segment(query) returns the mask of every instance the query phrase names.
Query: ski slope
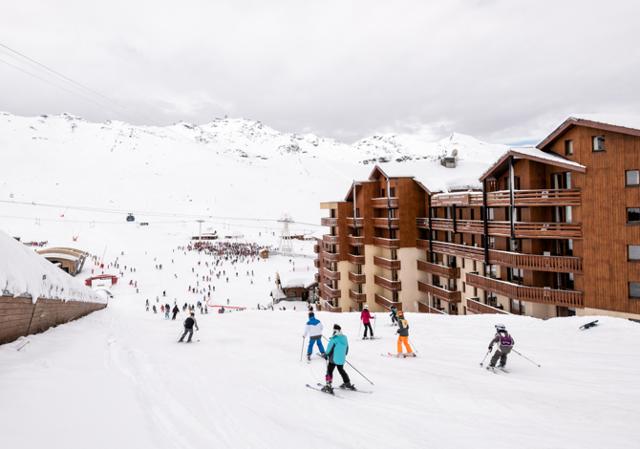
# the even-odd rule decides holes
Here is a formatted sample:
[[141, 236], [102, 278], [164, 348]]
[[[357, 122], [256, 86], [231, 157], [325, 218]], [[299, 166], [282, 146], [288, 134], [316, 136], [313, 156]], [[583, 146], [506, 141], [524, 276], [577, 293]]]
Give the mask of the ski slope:
[[[395, 349], [395, 331], [385, 314], [378, 314], [375, 329], [380, 339], [365, 341], [358, 339], [359, 315], [318, 313], [326, 329], [339, 322], [350, 341], [349, 361], [375, 383], [371, 386], [350, 367], [346, 367], [355, 385], [375, 392], [371, 395], [338, 391], [339, 399], [305, 388], [305, 384], [324, 381], [324, 361], [299, 362], [306, 311], [299, 310], [253, 311], [257, 303], [266, 304], [275, 271], [284, 276], [303, 275], [313, 265], [310, 258], [275, 257], [238, 268], [238, 278], [231, 263], [223, 265], [232, 275], [229, 283], [216, 281], [215, 302], [249, 306], [249, 311], [196, 316], [201, 330], [194, 335], [199, 342], [178, 344], [184, 312], [174, 322], [144, 310], [144, 302], [166, 291], [168, 300], [195, 302], [197, 298], [186, 293], [208, 257], [174, 250], [181, 237], [164, 238], [155, 231], [145, 239], [132, 227], [131, 234], [119, 232], [124, 246], [106, 250], [107, 258], [137, 268], [113, 289], [115, 296], [108, 308], [77, 321], [28, 338], [29, 344], [19, 351], [22, 341], [0, 346], [0, 447], [23, 448], [213, 448], [427, 448], [636, 448], [640, 433], [636, 424], [640, 411], [640, 348], [640, 325], [614, 318], [600, 318], [601, 326], [583, 332], [576, 328], [589, 319], [567, 318], [544, 321], [526, 317], [500, 316], [516, 340], [516, 349], [542, 365], [541, 369], [513, 353], [508, 360], [509, 374], [489, 372], [478, 366], [493, 335], [494, 316], [452, 317], [410, 314], [411, 340], [420, 354], [416, 359], [397, 359], [380, 356]], [[138, 281], [139, 295], [128, 283], [129, 278]], [[162, 261], [164, 270], [154, 269]], [[254, 277], [245, 275], [253, 268]]]

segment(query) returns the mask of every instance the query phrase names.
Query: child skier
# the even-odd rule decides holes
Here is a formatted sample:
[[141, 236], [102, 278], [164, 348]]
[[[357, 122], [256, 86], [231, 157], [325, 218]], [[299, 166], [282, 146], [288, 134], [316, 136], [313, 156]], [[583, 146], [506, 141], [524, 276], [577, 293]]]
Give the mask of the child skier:
[[346, 361], [346, 356], [348, 353], [348, 341], [346, 336], [341, 333], [341, 328], [338, 324], [334, 324], [333, 329], [333, 335], [330, 339], [327, 349], [328, 362], [327, 367], [327, 372], [325, 378], [326, 384], [322, 389], [322, 391], [333, 394], [332, 382], [334, 369], [337, 368], [342, 378], [343, 383], [339, 388], [346, 389], [355, 390], [355, 386], [350, 383], [349, 377], [344, 369], [344, 365]]
[[184, 332], [178, 342], [183, 342], [184, 337], [189, 334], [187, 341], [189, 343], [191, 342], [193, 334], [193, 330], [194, 326], [199, 331], [197, 323], [195, 319], [195, 313], [191, 312], [189, 317], [184, 321]]
[[402, 310], [397, 312], [397, 321], [399, 327], [397, 331], [398, 335], [397, 346], [397, 350], [398, 356], [404, 355], [403, 354], [402, 348], [403, 344], [407, 352], [407, 356], [415, 356], [410, 345], [408, 340], [409, 334], [409, 326], [407, 320], [404, 319], [404, 314]]
[[373, 330], [371, 326], [371, 319], [374, 319], [375, 317], [371, 315], [368, 309], [368, 305], [364, 305], [364, 308], [361, 313], [361, 320], [364, 326], [364, 332], [363, 339], [367, 339], [367, 334], [369, 330], [371, 337], [369, 338], [373, 339], [374, 335], [373, 334]]
[[499, 324], [495, 326], [497, 332], [495, 336], [488, 347], [489, 351], [492, 351], [494, 344], [498, 344], [498, 349], [491, 358], [490, 363], [487, 369], [493, 369], [498, 361], [499, 360], [501, 361], [497, 368], [503, 368], [506, 364], [508, 355], [514, 345], [514, 340], [508, 332], [503, 324]]
[[392, 305], [390, 309], [390, 316], [392, 321], [392, 325], [396, 325], [398, 324], [397, 313], [397, 309], [395, 305]]
[[319, 320], [315, 316], [313, 312], [308, 312], [308, 320], [305, 327], [305, 331], [302, 338], [309, 336], [309, 342], [307, 352], [307, 360], [310, 360], [314, 345], [317, 344], [319, 350], [321, 355], [325, 358], [325, 350], [321, 341], [322, 337], [323, 326]]

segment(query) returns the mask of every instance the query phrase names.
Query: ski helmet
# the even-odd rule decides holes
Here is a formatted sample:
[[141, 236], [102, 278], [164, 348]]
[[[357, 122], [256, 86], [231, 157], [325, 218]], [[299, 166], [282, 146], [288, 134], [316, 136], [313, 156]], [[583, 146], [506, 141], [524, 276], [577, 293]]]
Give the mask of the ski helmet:
[[496, 330], [500, 332], [501, 331], [506, 331], [506, 328], [504, 324], [496, 324], [495, 326]]
[[334, 330], [339, 331], [341, 330], [341, 326], [337, 324], [334, 324], [333, 329]]
[[366, 303], [364, 306], [364, 309], [368, 309], [369, 307]]

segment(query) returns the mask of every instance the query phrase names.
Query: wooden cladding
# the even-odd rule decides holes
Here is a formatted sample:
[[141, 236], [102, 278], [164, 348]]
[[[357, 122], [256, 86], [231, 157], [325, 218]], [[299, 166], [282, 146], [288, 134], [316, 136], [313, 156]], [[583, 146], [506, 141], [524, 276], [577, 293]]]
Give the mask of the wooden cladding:
[[379, 286], [391, 291], [401, 291], [401, 281], [396, 281], [390, 280], [378, 275], [374, 275], [374, 283]]
[[393, 239], [378, 237], [374, 237], [373, 242], [375, 246], [378, 246], [390, 249], [398, 249], [400, 246], [399, 239]]
[[571, 290], [561, 290], [542, 287], [532, 287], [516, 284], [471, 273], [466, 273], [466, 283], [471, 286], [480, 288], [486, 291], [494, 292], [510, 298], [524, 301], [570, 307], [584, 307], [584, 304], [582, 292]]
[[389, 198], [385, 197], [381, 197], [377, 198], [371, 198], [371, 204], [373, 208], [398, 208], [399, 206], [398, 198], [396, 197]]
[[360, 218], [348, 217], [346, 220], [347, 225], [355, 228], [359, 228], [363, 227], [364, 223], [364, 218]]
[[350, 245], [355, 246], [360, 246], [364, 245], [364, 237], [362, 236], [355, 236], [349, 235], [348, 237], [348, 241]]
[[[532, 189], [528, 190], [514, 190], [514, 201], [513, 205], [517, 207], [558, 206], [577, 206], [581, 205], [581, 193], [580, 189]], [[458, 193], [435, 194], [431, 197], [431, 207], [449, 207], [453, 206], [464, 207], [479, 207], [483, 205], [481, 192], [462, 192]], [[510, 190], [501, 190], [487, 193], [487, 207], [507, 207], [511, 205]]]
[[391, 309], [391, 306], [395, 306], [398, 310], [402, 310], [402, 303], [398, 301], [393, 301], [381, 295], [377, 294], [375, 294], [375, 302], [383, 307], [387, 309]]
[[452, 302], [456, 303], [461, 301], [461, 292], [456, 290], [457, 291], [448, 290], [444, 288], [437, 286], [432, 285], [418, 280], [418, 290], [425, 293], [429, 293], [439, 298], [448, 302]]
[[441, 207], [460, 206], [464, 207], [477, 206], [482, 206], [482, 196], [481, 192], [461, 192], [457, 193], [450, 193], [436, 194], [431, 197], [431, 207]]
[[341, 291], [338, 289], [334, 289], [325, 284], [320, 284], [320, 296], [325, 299], [337, 299], [341, 297]]
[[327, 244], [335, 244], [339, 243], [339, 236], [335, 235], [331, 235], [325, 234], [322, 238], [323, 242]]
[[565, 272], [582, 273], [582, 259], [578, 257], [564, 256], [551, 256], [527, 254], [494, 250], [489, 250], [489, 258], [491, 264], [496, 264], [529, 270], [555, 272]]
[[366, 281], [366, 275], [364, 274], [360, 274], [352, 272], [349, 272], [349, 276], [348, 274], [349, 279], [352, 283], [359, 284], [364, 284]]
[[398, 270], [401, 268], [401, 264], [400, 260], [394, 259], [389, 259], [377, 256], [374, 256], [374, 265], [387, 269], [394, 270]]
[[364, 293], [357, 292], [353, 290], [349, 289], [349, 298], [358, 303], [361, 303], [366, 302], [366, 294]]
[[482, 303], [478, 301], [474, 300], [470, 298], [466, 298], [466, 308], [468, 314], [510, 314], [505, 311]]
[[[536, 222], [514, 222], [514, 228], [515, 238], [556, 239], [578, 239], [582, 238], [582, 224], [576, 223]], [[484, 234], [484, 225], [482, 220], [457, 220], [441, 218], [431, 218], [432, 230], [462, 233], [469, 233], [481, 235]], [[488, 221], [488, 232], [489, 236], [511, 237], [511, 225], [509, 221]], [[422, 218], [418, 218], [417, 223], [418, 228], [428, 229], [428, 219]]]
[[383, 217], [381, 218], [374, 218], [372, 219], [374, 228], [375, 227], [381, 228], [398, 229], [399, 227], [399, 219], [397, 218], [389, 218]]
[[332, 218], [325, 217], [321, 218], [321, 225], [324, 226], [330, 227], [334, 227], [338, 225], [338, 219], [336, 218]]
[[340, 280], [340, 272], [331, 270], [327, 267], [322, 267], [320, 271], [322, 275], [326, 278], [330, 280]]
[[460, 269], [457, 267], [449, 267], [433, 263], [428, 262], [424, 260], [417, 260], [417, 266], [418, 270], [451, 279], [456, 279], [460, 277]]
[[11, 342], [20, 337], [45, 331], [51, 327], [77, 319], [94, 311], [105, 308], [106, 304], [86, 302], [45, 299], [38, 299], [34, 305], [32, 298], [16, 298], [8, 296], [0, 296], [0, 344]]
[[324, 310], [331, 312], [341, 312], [342, 310], [339, 306], [335, 306], [329, 301], [322, 299], [320, 300], [321, 308]]
[[324, 261], [333, 262], [338, 262], [339, 260], [339, 254], [325, 251], [321, 251], [320, 256]]
[[350, 263], [354, 264], [361, 265], [365, 264], [365, 257], [364, 255], [360, 255], [348, 254], [347, 259]]

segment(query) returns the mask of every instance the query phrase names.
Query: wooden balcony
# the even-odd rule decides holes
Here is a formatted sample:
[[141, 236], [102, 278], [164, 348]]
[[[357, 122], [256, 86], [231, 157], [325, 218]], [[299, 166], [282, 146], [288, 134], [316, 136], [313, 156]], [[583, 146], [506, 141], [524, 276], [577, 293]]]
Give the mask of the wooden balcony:
[[[514, 225], [516, 238], [551, 239], [578, 239], [582, 238], [582, 228], [581, 224], [568, 223], [524, 222], [516, 222]], [[491, 221], [488, 223], [489, 235], [508, 237], [511, 235], [510, 223], [507, 221]]]
[[444, 277], [450, 279], [456, 279], [460, 277], [460, 268], [456, 267], [449, 267], [425, 261], [426, 260], [417, 260], [417, 266], [418, 270], [429, 273]]
[[456, 193], [445, 193], [433, 195], [431, 198], [431, 207], [448, 207], [452, 206], [469, 207], [478, 207], [482, 206], [482, 192], [458, 192]]
[[320, 284], [320, 296], [324, 299], [330, 300], [331, 299], [337, 299], [341, 297], [341, 291], [338, 289], [334, 289], [325, 284]]
[[360, 217], [355, 218], [353, 217], [347, 217], [346, 220], [347, 225], [355, 228], [359, 228], [363, 227], [364, 223], [364, 219]]
[[461, 233], [484, 234], [484, 225], [482, 220], [464, 220], [460, 219], [456, 221], [456, 232]]
[[399, 239], [393, 239], [378, 237], [374, 237], [373, 242], [375, 246], [378, 246], [390, 249], [397, 249], [400, 247], [399, 244]]
[[372, 198], [371, 203], [373, 208], [398, 208], [399, 206], [398, 198], [396, 197], [386, 198], [388, 197], [381, 197], [377, 198]]
[[320, 253], [320, 257], [325, 261], [330, 262], [338, 262], [339, 260], [339, 254], [337, 253], [333, 253], [325, 251], [321, 251]]
[[331, 235], [325, 234], [322, 238], [323, 242], [327, 244], [335, 244], [339, 243], [339, 236], [335, 235]]
[[317, 259], [314, 259], [314, 266], [315, 268], [319, 268], [320, 267], [320, 263], [319, 259], [315, 258]]
[[397, 270], [401, 268], [401, 264], [400, 260], [389, 259], [377, 256], [374, 256], [374, 265], [384, 268], [392, 270]]
[[362, 236], [355, 236], [349, 235], [348, 237], [348, 241], [350, 245], [355, 246], [360, 246], [364, 245], [364, 237]]
[[322, 310], [325, 310], [329, 312], [334, 312], [338, 313], [343, 312], [341, 308], [337, 306], [335, 306], [329, 301], [322, 299], [321, 298], [320, 303]]
[[320, 245], [318, 244], [314, 244], [313, 249], [314, 249], [314, 253], [316, 253], [316, 254], [320, 252]]
[[402, 310], [402, 303], [398, 301], [393, 301], [381, 295], [377, 294], [375, 294], [375, 302], [383, 307], [387, 309], [391, 309], [391, 306], [395, 306], [398, 310]]
[[340, 280], [340, 272], [338, 271], [333, 271], [331, 270], [327, 267], [323, 267], [319, 270], [324, 278], [331, 280]]
[[336, 218], [323, 217], [322, 219], [321, 217], [321, 224], [322, 226], [333, 227], [338, 225], [338, 219]]
[[425, 239], [417, 239], [416, 242], [416, 247], [421, 249], [428, 250], [429, 250], [429, 240]]
[[501, 309], [484, 304], [476, 300], [467, 297], [466, 302], [466, 308], [467, 314], [509, 314], [509, 313]]
[[352, 272], [349, 272], [349, 276], [348, 274], [349, 279], [352, 283], [359, 284], [364, 284], [366, 281], [366, 275], [364, 274], [360, 274]]
[[[480, 261], [484, 260], [484, 248], [477, 246], [464, 245], [451, 243], [438, 241], [433, 241], [432, 245], [434, 252], [462, 257]], [[426, 249], [428, 249], [428, 240], [427, 243]]]
[[[581, 205], [581, 193], [580, 189], [537, 189], [533, 190], [514, 190], [514, 205], [520, 207], [543, 206], [577, 206]], [[509, 190], [503, 190], [501, 191], [491, 192], [487, 193], [487, 205], [490, 207], [497, 207], [510, 206], [510, 194]]]
[[394, 281], [383, 277], [378, 275], [374, 275], [374, 282], [375, 284], [384, 288], [390, 291], [401, 291], [401, 281]]
[[466, 284], [503, 295], [509, 298], [530, 302], [570, 307], [584, 307], [584, 301], [582, 292], [571, 290], [561, 290], [542, 287], [533, 287], [516, 284], [471, 273], [466, 273]]
[[440, 314], [446, 314], [444, 311], [440, 310], [429, 305], [421, 301], [417, 301], [418, 303], [418, 308], [419, 312], [425, 313]]
[[429, 229], [429, 219], [424, 217], [420, 218], [417, 218], [416, 220], [416, 224], [418, 228], [425, 229]]
[[[454, 230], [453, 223], [453, 219], [437, 218], [431, 218], [432, 225], [432, 229], [440, 231], [448, 231], [453, 232]], [[429, 226], [426, 221], [422, 227]], [[420, 220], [426, 220], [424, 219], [417, 219]]]
[[373, 226], [378, 228], [393, 229], [398, 229], [399, 227], [399, 219], [397, 218], [391, 218], [384, 217], [380, 218], [374, 218], [372, 219], [373, 223]]
[[489, 257], [490, 263], [528, 270], [552, 272], [563, 272], [582, 273], [582, 259], [578, 257], [566, 256], [550, 256], [527, 254], [495, 250], [489, 250]]
[[360, 255], [348, 254], [347, 259], [350, 263], [355, 264], [361, 265], [365, 264], [365, 257], [364, 255]]
[[319, 273], [315, 273], [314, 276], [315, 282], [318, 283], [320, 282], [320, 275]]
[[418, 280], [418, 287], [419, 291], [432, 294], [442, 300], [455, 303], [461, 302], [461, 292], [456, 290], [457, 291], [451, 291], [441, 287], [432, 285]]
[[350, 289], [349, 292], [349, 298], [358, 303], [362, 303], [366, 302], [366, 294], [364, 293], [360, 293]]

